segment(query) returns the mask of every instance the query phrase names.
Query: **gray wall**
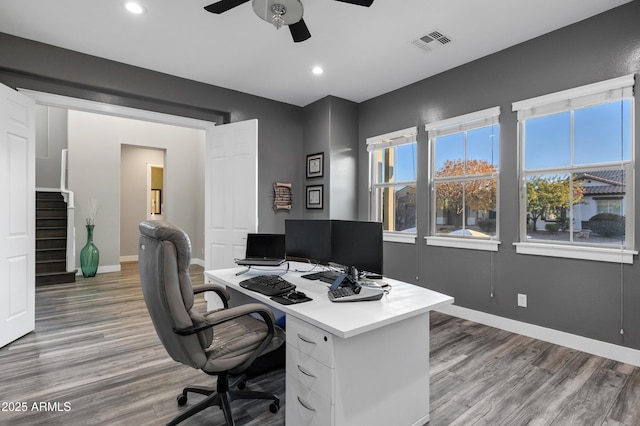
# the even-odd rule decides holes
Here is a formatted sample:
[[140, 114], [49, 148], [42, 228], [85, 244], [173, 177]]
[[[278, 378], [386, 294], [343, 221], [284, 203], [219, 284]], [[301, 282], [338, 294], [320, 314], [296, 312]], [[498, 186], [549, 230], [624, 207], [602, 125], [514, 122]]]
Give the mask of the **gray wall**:
[[[427, 197], [427, 147], [423, 128], [418, 139], [418, 236], [416, 245], [385, 243], [385, 272], [455, 297], [457, 305], [489, 313], [604, 341], [640, 349], [640, 263], [636, 255], [634, 266], [516, 254], [513, 243], [518, 241], [517, 136], [517, 119], [511, 108], [511, 102], [638, 72], [640, 68], [640, 2], [632, 2], [621, 7], [360, 104], [359, 216], [366, 219], [368, 200], [366, 186], [368, 157], [365, 146], [365, 138], [412, 126], [416, 126], [495, 106], [501, 106], [500, 127], [500, 239], [502, 243], [497, 253], [426, 246], [424, 240], [430, 218]], [[640, 197], [636, 197], [635, 240], [640, 242]], [[517, 293], [527, 293], [529, 307], [525, 309], [516, 307]], [[619, 335], [622, 308], [626, 334]], [[636, 104], [636, 123], [640, 123], [638, 109]], [[495, 298], [489, 298], [492, 284]], [[621, 279], [624, 291], [621, 295]]]
[[[331, 97], [326, 97], [304, 107], [303, 112], [304, 143], [303, 156], [304, 169], [303, 169], [300, 177], [304, 187], [303, 197], [299, 200], [305, 209], [303, 216], [306, 219], [329, 219], [331, 203], [329, 184], [331, 180], [330, 158], [331, 128]], [[323, 178], [318, 178], [306, 179], [306, 156], [311, 154], [324, 153]], [[324, 185], [324, 192], [323, 209], [306, 209], [306, 185]]]
[[[305, 219], [356, 219], [358, 207], [357, 202], [357, 175], [359, 154], [358, 149], [358, 105], [353, 102], [332, 96], [328, 96], [304, 107], [303, 111], [304, 135], [304, 143], [303, 156], [319, 153], [324, 153], [324, 170], [322, 178], [316, 178], [306, 179], [306, 168], [302, 172], [302, 178], [305, 186], [310, 185], [323, 185], [324, 196], [323, 209], [307, 209], [304, 214]], [[302, 200], [306, 207], [306, 199]]]

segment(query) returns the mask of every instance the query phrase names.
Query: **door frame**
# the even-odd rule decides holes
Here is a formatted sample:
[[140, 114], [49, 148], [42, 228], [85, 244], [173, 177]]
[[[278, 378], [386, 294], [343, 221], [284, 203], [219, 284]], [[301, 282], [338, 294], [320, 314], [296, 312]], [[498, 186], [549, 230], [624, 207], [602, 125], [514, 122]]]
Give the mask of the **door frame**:
[[[215, 122], [179, 116], [145, 110], [129, 107], [110, 104], [38, 91], [22, 88], [17, 88], [17, 91], [34, 100], [37, 105], [62, 108], [86, 112], [113, 116], [170, 125], [196, 129], [205, 131], [205, 141], [209, 132], [216, 126]], [[106, 268], [101, 269], [101, 272], [116, 272], [120, 270], [119, 266], [108, 269]], [[197, 262], [201, 266], [205, 265]]]

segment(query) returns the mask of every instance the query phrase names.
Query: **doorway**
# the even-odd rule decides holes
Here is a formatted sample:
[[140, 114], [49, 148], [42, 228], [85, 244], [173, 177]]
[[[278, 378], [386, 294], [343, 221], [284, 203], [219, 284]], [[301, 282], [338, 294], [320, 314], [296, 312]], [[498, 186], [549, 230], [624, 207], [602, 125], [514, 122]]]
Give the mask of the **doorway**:
[[147, 220], [164, 220], [163, 213], [163, 202], [165, 198], [164, 169], [166, 150], [161, 148], [156, 148], [145, 146], [122, 144], [120, 148], [120, 193], [119, 197], [120, 211], [120, 261], [137, 261], [138, 226], [140, 222]]
[[147, 220], [163, 220], [164, 204], [164, 164], [152, 163], [147, 163], [147, 189], [146, 193], [147, 207]]
[[[99, 273], [120, 271], [120, 261], [137, 260], [137, 239], [128, 252], [121, 252], [121, 241], [124, 235], [137, 236], [139, 222], [122, 233], [120, 227], [120, 206], [121, 178], [120, 171], [121, 145], [142, 146], [166, 151], [165, 156], [148, 162], [163, 164], [164, 175], [163, 200], [163, 217], [182, 227], [189, 235], [193, 235], [194, 263], [204, 265], [204, 178], [204, 147], [206, 134], [216, 123], [194, 119], [38, 92], [20, 89], [24, 94], [32, 98], [40, 105], [67, 109], [70, 113], [69, 120], [76, 123], [70, 127], [69, 140], [76, 139], [77, 143], [70, 147], [69, 176], [75, 195], [75, 210], [76, 248], [85, 244], [84, 221], [87, 214], [87, 199], [96, 198], [99, 204], [94, 239], [100, 250]], [[145, 161], [141, 178], [143, 191], [142, 220], [146, 219], [146, 165]], [[126, 133], [114, 125], [114, 121], [121, 121], [132, 130]], [[157, 132], [150, 134], [150, 128], [157, 128]], [[185, 132], [191, 132], [194, 136], [185, 137]]]

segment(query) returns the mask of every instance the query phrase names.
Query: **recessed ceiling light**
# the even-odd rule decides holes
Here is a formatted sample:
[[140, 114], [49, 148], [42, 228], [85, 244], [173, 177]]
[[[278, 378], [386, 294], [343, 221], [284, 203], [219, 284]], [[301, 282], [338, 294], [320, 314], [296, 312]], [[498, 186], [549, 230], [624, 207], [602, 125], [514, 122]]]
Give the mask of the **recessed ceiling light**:
[[133, 2], [128, 2], [125, 4], [125, 8], [131, 13], [136, 14], [141, 14], [145, 12], [145, 8], [141, 5], [139, 3]]
[[312, 68], [312, 73], [316, 75], [321, 75], [324, 71], [321, 66], [316, 66]]

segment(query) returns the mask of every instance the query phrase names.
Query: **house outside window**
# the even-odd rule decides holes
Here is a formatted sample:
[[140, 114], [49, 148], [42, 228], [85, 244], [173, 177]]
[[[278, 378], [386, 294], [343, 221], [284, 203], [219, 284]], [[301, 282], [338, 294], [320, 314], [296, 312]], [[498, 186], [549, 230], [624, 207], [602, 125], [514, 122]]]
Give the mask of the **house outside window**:
[[371, 180], [370, 188], [371, 192], [371, 220], [383, 222], [384, 237], [385, 241], [408, 242], [415, 243], [416, 229], [416, 206], [417, 156], [417, 127], [413, 127], [367, 139], [367, 148], [370, 154]]
[[430, 172], [430, 182], [431, 196], [430, 204], [431, 218], [429, 235], [426, 239], [428, 245], [447, 246], [497, 251], [498, 237], [499, 163], [499, 106], [485, 110], [425, 125], [429, 138], [431, 163]]
[[633, 76], [628, 76], [515, 103], [512, 108], [518, 113], [520, 152], [520, 175], [522, 179], [520, 187], [520, 242], [515, 245], [520, 253], [631, 263], [633, 258], [634, 193], [633, 186], [634, 155], [633, 151], [634, 129]]

